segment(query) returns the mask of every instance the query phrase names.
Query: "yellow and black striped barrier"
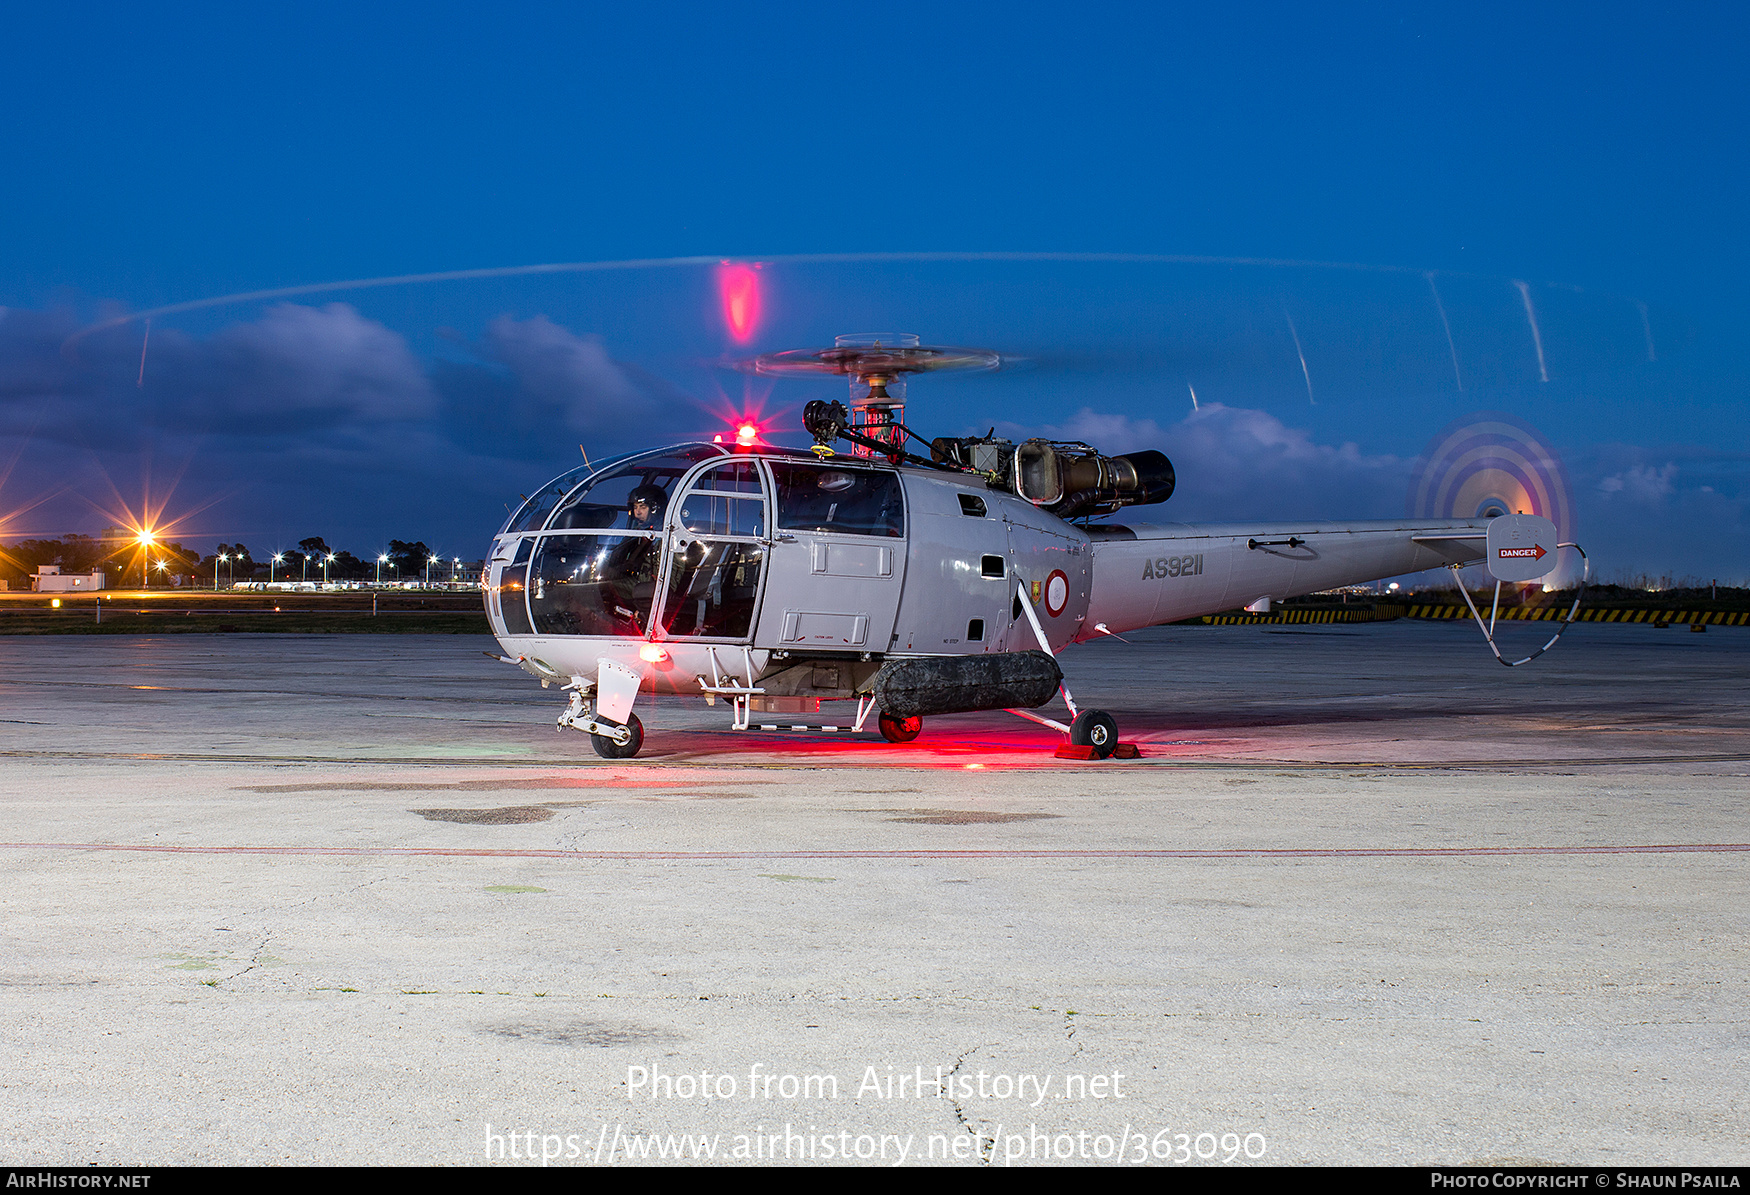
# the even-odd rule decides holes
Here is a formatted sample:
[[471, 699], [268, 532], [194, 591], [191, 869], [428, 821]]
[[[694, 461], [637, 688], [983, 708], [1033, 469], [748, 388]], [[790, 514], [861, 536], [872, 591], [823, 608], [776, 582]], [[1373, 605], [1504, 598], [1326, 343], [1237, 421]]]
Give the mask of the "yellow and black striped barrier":
[[1202, 616], [1199, 621], [1206, 625], [1231, 625], [1293, 623], [1352, 623], [1394, 620], [1405, 615], [1405, 607], [1395, 606], [1379, 610], [1363, 607], [1351, 609], [1303, 609], [1287, 608], [1268, 614], [1237, 613]]
[[[1209, 615], [1193, 620], [1205, 625], [1356, 623], [1393, 620], [1400, 618], [1445, 620], [1470, 617], [1466, 605], [1432, 605], [1387, 606], [1379, 609], [1360, 607], [1352, 609], [1282, 609], [1269, 614], [1235, 613]], [[1750, 612], [1601, 608], [1582, 608], [1574, 621], [1698, 625], [1750, 625]], [[1504, 607], [1496, 617], [1502, 620], [1561, 621], [1572, 603], [1565, 603], [1558, 607]], [[1479, 606], [1487, 617], [1487, 604]]]
[[[1745, 625], [1750, 622], [1750, 612], [1701, 611], [1639, 608], [1582, 608], [1574, 621], [1719, 625]], [[1572, 604], [1565, 603], [1558, 607], [1509, 607], [1501, 609], [1497, 617], [1504, 620], [1560, 621]], [[1470, 611], [1465, 605], [1412, 605], [1405, 610], [1404, 617], [1422, 619], [1448, 619], [1469, 617]], [[1489, 605], [1479, 602], [1479, 607], [1487, 617]]]

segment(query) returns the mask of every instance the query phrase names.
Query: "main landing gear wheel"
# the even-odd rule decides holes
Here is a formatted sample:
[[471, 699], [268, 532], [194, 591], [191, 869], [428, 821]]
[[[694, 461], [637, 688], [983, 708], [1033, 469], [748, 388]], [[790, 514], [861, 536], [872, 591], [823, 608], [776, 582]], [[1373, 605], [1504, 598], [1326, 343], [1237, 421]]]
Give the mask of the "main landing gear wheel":
[[891, 743], [902, 743], [912, 741], [920, 734], [922, 723], [921, 715], [902, 718], [896, 718], [883, 712], [879, 717], [879, 730], [883, 737]]
[[591, 734], [590, 737], [593, 748], [602, 757], [608, 759], [626, 759], [636, 756], [642, 745], [644, 734], [641, 722], [635, 714], [629, 714], [627, 724], [631, 733], [629, 740], [623, 746], [607, 736]]
[[1092, 747], [1097, 757], [1103, 759], [1111, 757], [1118, 744], [1118, 732], [1115, 719], [1103, 710], [1083, 710], [1072, 722], [1069, 739], [1073, 745]]

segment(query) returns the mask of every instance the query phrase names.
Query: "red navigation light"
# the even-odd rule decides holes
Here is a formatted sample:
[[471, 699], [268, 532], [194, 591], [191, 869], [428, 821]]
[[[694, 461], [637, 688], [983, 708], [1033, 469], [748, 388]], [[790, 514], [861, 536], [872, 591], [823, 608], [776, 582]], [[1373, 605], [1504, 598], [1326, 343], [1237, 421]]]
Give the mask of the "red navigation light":
[[733, 340], [742, 345], [752, 340], [760, 320], [762, 303], [758, 267], [754, 265], [724, 263], [718, 268], [717, 277], [725, 324]]

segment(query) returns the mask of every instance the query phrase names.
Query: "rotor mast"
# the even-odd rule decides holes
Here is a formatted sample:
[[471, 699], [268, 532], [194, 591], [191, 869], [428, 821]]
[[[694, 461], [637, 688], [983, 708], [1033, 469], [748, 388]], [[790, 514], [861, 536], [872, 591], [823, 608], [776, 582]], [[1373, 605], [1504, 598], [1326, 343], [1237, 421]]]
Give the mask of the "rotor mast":
[[[904, 374], [878, 364], [879, 372], [850, 372], [848, 376], [853, 427], [865, 437], [891, 446], [894, 451], [902, 450], [905, 436], [902, 430], [906, 388]], [[834, 339], [836, 348], [866, 348], [876, 350], [887, 348], [919, 348], [919, 338], [916, 334], [894, 333], [840, 335]], [[853, 454], [864, 457], [873, 456], [876, 450], [867, 444], [853, 444]]]
[[840, 429], [849, 433], [855, 456], [886, 456], [895, 460], [904, 455], [906, 376], [913, 373], [953, 370], [991, 370], [1001, 366], [1001, 355], [987, 350], [922, 346], [916, 334], [886, 332], [839, 335], [831, 349], [805, 349], [763, 354], [751, 362], [754, 372], [767, 376], [794, 376], [823, 373], [845, 374], [849, 383], [849, 411], [839, 408], [839, 420], [828, 440]]

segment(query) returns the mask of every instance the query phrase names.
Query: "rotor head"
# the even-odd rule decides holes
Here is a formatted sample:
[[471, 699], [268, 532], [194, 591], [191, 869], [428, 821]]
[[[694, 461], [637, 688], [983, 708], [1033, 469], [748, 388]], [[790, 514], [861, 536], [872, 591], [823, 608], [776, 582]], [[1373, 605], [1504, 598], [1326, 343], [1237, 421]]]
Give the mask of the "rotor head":
[[999, 368], [1003, 362], [1001, 355], [991, 350], [920, 345], [913, 334], [878, 334], [869, 336], [839, 337], [839, 343], [832, 348], [800, 349], [763, 354], [751, 360], [750, 370], [758, 375], [779, 377], [824, 374], [842, 374], [865, 384], [916, 373], [952, 371], [987, 371]]

